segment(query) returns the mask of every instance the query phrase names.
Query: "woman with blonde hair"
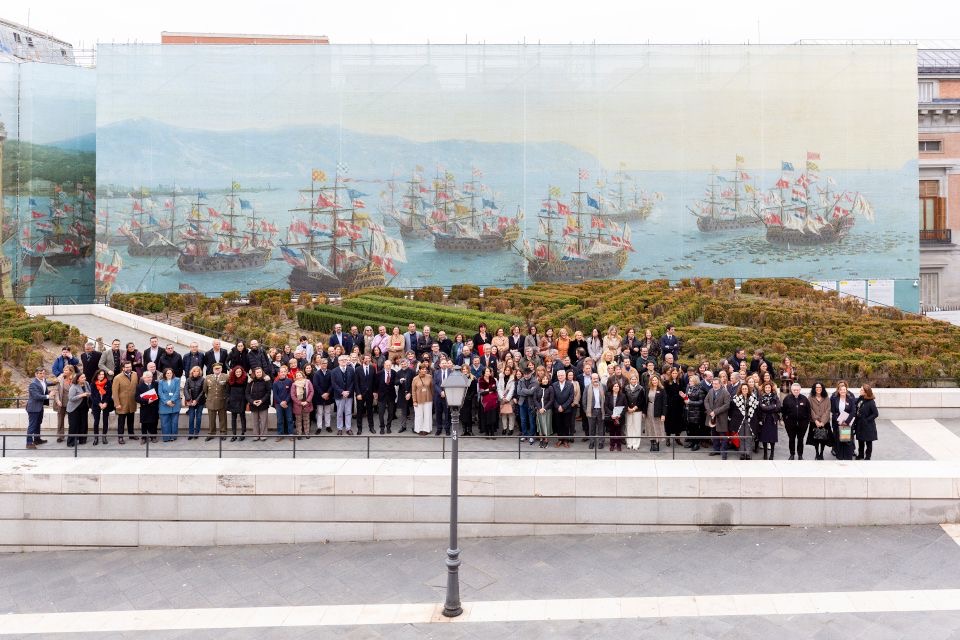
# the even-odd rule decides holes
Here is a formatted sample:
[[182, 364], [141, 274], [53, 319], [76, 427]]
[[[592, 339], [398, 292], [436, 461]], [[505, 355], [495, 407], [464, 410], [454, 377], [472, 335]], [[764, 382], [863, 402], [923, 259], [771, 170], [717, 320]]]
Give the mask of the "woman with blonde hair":
[[660, 376], [652, 375], [648, 382], [648, 389], [644, 392], [646, 396], [643, 424], [644, 435], [650, 439], [650, 452], [660, 452], [660, 439], [665, 438], [665, 395]]

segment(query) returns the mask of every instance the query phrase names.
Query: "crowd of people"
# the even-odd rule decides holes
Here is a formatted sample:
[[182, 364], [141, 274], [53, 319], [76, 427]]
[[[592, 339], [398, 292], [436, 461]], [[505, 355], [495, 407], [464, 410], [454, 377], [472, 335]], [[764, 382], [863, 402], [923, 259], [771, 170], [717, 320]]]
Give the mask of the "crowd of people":
[[463, 436], [516, 436], [531, 445], [570, 448], [576, 441], [577, 423], [588, 448], [661, 451], [661, 446], [681, 446], [726, 458], [732, 449], [744, 460], [763, 452], [763, 459], [773, 459], [781, 424], [787, 435], [790, 459], [803, 459], [805, 445], [813, 445], [816, 459], [823, 460], [827, 448], [839, 459], [871, 459], [878, 411], [870, 385], [863, 384], [857, 398], [841, 380], [831, 396], [819, 381], [804, 395], [789, 357], [776, 368], [759, 348], [749, 358], [744, 348], [713, 366], [707, 359], [691, 366], [679, 363], [681, 343], [671, 324], [659, 339], [647, 329], [641, 338], [632, 327], [622, 336], [616, 326], [589, 332], [514, 326], [491, 331], [481, 322], [475, 335], [448, 335], [409, 323], [407, 331], [335, 326], [327, 341], [313, 343], [304, 335], [295, 346], [263, 348], [256, 339], [225, 349], [217, 339], [205, 353], [194, 342], [184, 355], [153, 337], [145, 350], [116, 340], [101, 352], [89, 341], [77, 358], [66, 346], [49, 371], [39, 367], [29, 386], [27, 449], [45, 444], [39, 433], [46, 405], [57, 414], [57, 441], [73, 446], [88, 444], [92, 416], [92, 445], [108, 444], [110, 415], [115, 414], [117, 443], [170, 441], [182, 437], [178, 419], [186, 409], [188, 439], [267, 440], [270, 407], [274, 409], [276, 440], [323, 434], [360, 435], [366, 426], [369, 434], [413, 431], [420, 436], [451, 434], [451, 412], [443, 385], [452, 371], [459, 370], [469, 385], [459, 413]]

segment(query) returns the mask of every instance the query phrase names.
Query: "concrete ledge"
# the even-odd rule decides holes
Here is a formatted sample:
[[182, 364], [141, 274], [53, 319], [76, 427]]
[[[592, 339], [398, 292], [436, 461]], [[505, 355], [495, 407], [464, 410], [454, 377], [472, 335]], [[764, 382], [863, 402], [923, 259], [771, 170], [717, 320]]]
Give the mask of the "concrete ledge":
[[[449, 461], [426, 459], [234, 459], [11, 458], [0, 460], [0, 545], [11, 548], [97, 546], [253, 544], [444, 537], [448, 515]], [[707, 526], [847, 526], [960, 522], [960, 462], [846, 462], [509, 460], [465, 459], [461, 461], [460, 502], [461, 534], [467, 537], [644, 531]]]

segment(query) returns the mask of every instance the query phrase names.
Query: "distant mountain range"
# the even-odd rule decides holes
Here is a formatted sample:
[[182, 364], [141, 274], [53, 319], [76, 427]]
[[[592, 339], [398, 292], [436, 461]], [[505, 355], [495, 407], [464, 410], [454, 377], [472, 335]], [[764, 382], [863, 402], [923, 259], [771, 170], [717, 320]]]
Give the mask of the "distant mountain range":
[[96, 133], [90, 133], [78, 137], [47, 143], [47, 146], [55, 147], [67, 151], [94, 152], [96, 151], [97, 136]]
[[469, 179], [471, 166], [481, 169], [487, 179], [501, 174], [520, 182], [525, 162], [528, 175], [569, 175], [580, 167], [596, 167], [597, 161], [593, 156], [565, 143], [488, 143], [466, 140], [447, 140], [425, 143], [411, 141], [398, 136], [372, 135], [330, 126], [309, 126], [233, 131], [213, 131], [183, 128], [148, 119], [132, 119], [99, 127], [96, 136], [98, 184], [147, 185], [175, 182], [209, 188], [228, 185], [235, 180], [244, 185], [301, 186], [309, 182], [311, 170], [317, 167], [332, 176], [339, 160], [347, 165], [349, 175], [359, 178], [407, 178], [417, 164], [422, 165], [426, 179], [434, 174], [437, 161], [461, 180]]

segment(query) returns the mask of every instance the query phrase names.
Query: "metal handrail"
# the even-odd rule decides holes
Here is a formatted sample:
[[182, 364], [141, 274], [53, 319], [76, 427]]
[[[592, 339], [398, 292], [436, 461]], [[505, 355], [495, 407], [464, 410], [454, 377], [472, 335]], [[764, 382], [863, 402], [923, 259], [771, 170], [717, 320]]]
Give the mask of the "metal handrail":
[[[223, 454], [243, 452], [243, 457], [249, 457], [249, 453], [256, 452], [265, 457], [274, 457], [285, 452], [293, 459], [305, 453], [343, 453], [348, 458], [363, 457], [367, 459], [388, 457], [382, 454], [395, 454], [390, 457], [407, 457], [412, 454], [440, 454], [441, 459], [446, 459], [450, 452], [447, 443], [451, 436], [424, 435], [424, 442], [437, 442], [436, 446], [427, 449], [379, 450], [371, 447], [371, 443], [381, 440], [405, 439], [411, 442], [419, 442], [420, 438], [403, 434], [366, 434], [338, 437], [333, 434], [308, 434], [301, 436], [277, 436], [272, 432], [268, 437], [282, 438], [289, 443], [289, 448], [279, 449], [262, 449], [255, 446], [224, 447], [224, 443], [234, 435], [215, 435], [216, 446], [211, 445], [199, 448], [178, 448], [172, 451], [178, 454], [187, 453], [216, 453], [218, 458], [231, 457]], [[123, 435], [133, 444], [145, 439], [141, 447], [93, 449], [89, 442], [97, 434], [88, 433], [79, 435], [64, 434], [64, 438], [75, 441], [66, 447], [77, 459], [84, 450], [96, 455], [107, 453], [107, 458], [133, 451], [142, 451], [145, 458], [151, 457], [151, 451], [162, 445], [163, 434], [147, 434]], [[639, 436], [645, 443], [651, 440], [666, 441], [671, 459], [677, 459], [677, 440], [681, 438], [686, 441], [701, 441], [710, 444], [718, 440], [730, 440], [741, 437], [738, 433], [721, 436], [665, 436], [654, 438], [648, 435]], [[520, 435], [497, 436], [457, 435], [458, 439], [466, 442], [482, 440], [517, 441], [516, 459], [523, 459], [524, 445], [528, 438]], [[35, 451], [24, 446], [11, 446], [16, 439], [26, 439], [28, 433], [0, 433], [0, 457], [8, 457], [10, 452]], [[329, 448], [311, 448], [297, 443], [301, 440], [329, 440], [334, 439], [338, 442], [364, 439], [364, 444], [359, 447], [345, 449], [341, 447]], [[626, 441], [627, 435], [613, 436], [589, 436], [578, 434], [567, 436], [533, 436], [534, 440], [545, 440], [549, 443], [555, 443], [562, 439], [571, 440], [595, 440], [607, 441], [614, 437]], [[600, 458], [600, 447], [589, 448], [572, 448], [548, 447], [553, 454], [584, 454], [596, 460]], [[513, 454], [513, 449], [467, 449], [461, 449], [460, 454]], [[43, 445], [37, 451], [57, 451], [56, 445], [49, 447]], [[115, 440], [118, 436], [115, 432], [105, 436]], [[187, 438], [188, 434], [178, 433], [177, 439]], [[198, 434], [197, 438], [205, 440], [208, 434]], [[89, 441], [82, 446], [79, 442], [82, 437]], [[526, 450], [533, 455], [539, 449]], [[630, 455], [630, 451], [620, 451], [619, 453]], [[728, 452], [737, 452], [737, 449], [728, 448]], [[256, 437], [248, 433], [246, 439]], [[363, 452], [363, 456], [349, 455]], [[658, 453], [667, 453], [666, 448]]]

